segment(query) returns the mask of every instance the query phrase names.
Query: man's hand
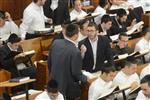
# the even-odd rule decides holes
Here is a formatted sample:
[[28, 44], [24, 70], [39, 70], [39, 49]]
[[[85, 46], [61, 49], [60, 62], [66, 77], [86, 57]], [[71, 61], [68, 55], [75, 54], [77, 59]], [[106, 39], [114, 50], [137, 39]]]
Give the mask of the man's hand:
[[17, 55], [13, 58], [16, 59], [20, 57], [25, 57], [25, 54], [23, 53], [21, 53]]
[[48, 18], [47, 21], [49, 24], [53, 24], [53, 20], [50, 18]]

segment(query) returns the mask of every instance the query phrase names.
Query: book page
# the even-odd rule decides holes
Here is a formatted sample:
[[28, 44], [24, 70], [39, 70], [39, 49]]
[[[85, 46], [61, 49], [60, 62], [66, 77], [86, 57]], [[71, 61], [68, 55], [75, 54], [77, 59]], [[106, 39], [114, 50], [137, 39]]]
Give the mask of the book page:
[[38, 32], [46, 32], [51, 30], [51, 28], [39, 28], [34, 31]]
[[127, 52], [126, 54], [118, 55], [119, 60], [120, 59], [124, 59], [128, 57], [128, 56]]
[[94, 77], [96, 76], [92, 75], [93, 74], [84, 70], [81, 72], [90, 79], [96, 78]]
[[61, 25], [56, 25], [58, 26], [54, 26], [54, 33], [59, 32], [63, 31], [62, 30], [62, 29]]
[[31, 50], [31, 51], [22, 52], [26, 55], [28, 55], [36, 53], [35, 52], [35, 50]]
[[139, 27], [145, 23], [142, 21], [140, 21], [140, 22], [134, 25], [130, 30], [125, 33], [128, 35], [130, 35], [138, 29], [141, 28]]
[[118, 39], [119, 35], [118, 34], [116, 35], [110, 36], [111, 40], [114, 41]]
[[100, 15], [100, 12], [95, 12], [97, 13], [91, 13], [91, 16], [95, 16], [93, 17]]
[[150, 49], [147, 49], [139, 51], [140, 54], [145, 54], [150, 52]]

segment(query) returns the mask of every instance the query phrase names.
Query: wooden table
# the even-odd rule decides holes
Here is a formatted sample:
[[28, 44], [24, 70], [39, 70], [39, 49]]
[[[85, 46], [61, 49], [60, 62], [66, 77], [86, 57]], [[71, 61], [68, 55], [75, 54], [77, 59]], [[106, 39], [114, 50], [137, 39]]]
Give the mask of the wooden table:
[[142, 16], [142, 20], [144, 23], [144, 25], [149, 26], [150, 26], [150, 13], [146, 13], [148, 14], [143, 14]]
[[29, 79], [29, 80], [21, 82], [11, 82], [7, 81], [3, 82], [0, 83], [0, 87], [2, 87], [6, 88], [7, 93], [8, 92], [8, 88], [17, 87], [15, 86], [25, 85], [26, 93], [26, 100], [29, 100], [28, 89], [28, 84], [36, 81], [36, 79]]

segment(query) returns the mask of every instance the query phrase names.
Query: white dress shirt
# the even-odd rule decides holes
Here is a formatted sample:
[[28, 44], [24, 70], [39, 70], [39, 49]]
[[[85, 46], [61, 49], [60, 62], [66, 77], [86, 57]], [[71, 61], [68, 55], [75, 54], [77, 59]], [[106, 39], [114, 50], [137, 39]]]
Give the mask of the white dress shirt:
[[70, 19], [71, 21], [76, 19], [77, 18], [83, 17], [87, 15], [87, 13], [86, 12], [82, 10], [79, 12], [74, 9], [70, 12]]
[[[128, 86], [132, 84], [132, 83], [136, 81], [136, 83], [137, 81], [139, 85], [140, 84], [140, 80], [138, 75], [136, 74], [138, 73], [135, 73], [131, 75], [127, 75], [122, 71], [118, 72], [118, 73], [115, 77], [113, 81], [113, 85], [114, 84], [120, 87], [120, 89], [126, 88], [126, 86]], [[122, 100], [123, 98], [122, 94], [118, 94], [117, 98], [119, 99], [117, 100]], [[125, 94], [128, 95], [131, 90], [129, 89], [125, 91]]]
[[0, 37], [2, 41], [3, 41], [7, 40], [11, 33], [19, 34], [18, 33], [18, 26], [12, 21], [5, 21], [5, 23], [3, 27], [0, 27]]
[[98, 15], [98, 16], [94, 18], [95, 23], [98, 25], [102, 22], [101, 21], [102, 16], [106, 14], [106, 10], [103, 8], [99, 6], [98, 5], [94, 12], [95, 13], [100, 13], [100, 15]]
[[140, 79], [141, 79], [145, 76], [149, 74], [150, 74], [150, 64], [144, 68], [141, 72], [140, 75]]
[[[139, 51], [143, 50], [148, 49], [150, 50], [150, 41], [148, 41], [143, 38], [136, 44], [135, 49], [135, 51]], [[145, 61], [148, 62], [150, 61], [150, 53], [148, 53], [148, 54], [143, 57], [145, 57]]]
[[146, 97], [142, 92], [142, 91], [143, 90], [139, 91], [138, 96], [137, 95], [136, 100], [150, 100], [150, 98]]
[[20, 26], [20, 30], [21, 36], [24, 40], [26, 33], [26, 32], [30, 33], [34, 33], [34, 32], [36, 29], [45, 28], [45, 22], [46, 22], [48, 18], [44, 15], [43, 8], [42, 6], [39, 6], [33, 2], [24, 10], [23, 17], [23, 21]]
[[94, 64], [92, 69], [94, 70], [95, 68], [97, 55], [97, 46], [98, 42], [98, 38], [97, 36], [95, 41], [92, 41], [89, 39], [92, 49], [93, 53], [94, 60]]
[[[43, 92], [37, 96], [34, 100], [51, 100], [46, 91]], [[64, 100], [63, 96], [59, 91], [58, 96], [56, 99], [57, 100]]]
[[108, 82], [106, 82], [102, 79], [100, 77], [98, 78], [93, 82], [91, 84], [89, 88], [88, 95], [88, 100], [97, 100], [102, 94], [103, 93], [107, 90], [111, 88], [112, 86], [112, 81]]

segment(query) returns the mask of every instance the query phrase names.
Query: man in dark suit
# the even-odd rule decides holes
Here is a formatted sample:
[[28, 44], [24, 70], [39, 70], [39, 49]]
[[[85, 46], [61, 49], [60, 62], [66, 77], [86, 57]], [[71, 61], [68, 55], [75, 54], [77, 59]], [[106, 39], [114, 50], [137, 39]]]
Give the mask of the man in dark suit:
[[[20, 53], [23, 51], [19, 48], [20, 44], [21, 38], [20, 38], [15, 34], [11, 34], [8, 39], [8, 43], [7, 43], [1, 47], [0, 48], [0, 61], [2, 66], [1, 65], [0, 67], [3, 67], [1, 68], [6, 70], [10, 72], [11, 72], [11, 74], [12, 78], [22, 76], [30, 76], [30, 78], [35, 78], [35, 74], [36, 72], [34, 66], [22, 69], [23, 70], [18, 70], [17, 68], [17, 64], [16, 59], [20, 57], [24, 58], [25, 61], [25, 57], [24, 53]], [[23, 63], [23, 61], [20, 62], [21, 63]], [[27, 60], [29, 61], [28, 57]], [[28, 65], [27, 62], [26, 65]], [[18, 63], [19, 64], [19, 61]]]
[[50, 49], [49, 55], [48, 58], [48, 65], [50, 76], [50, 77], [54, 79], [58, 82], [59, 86], [59, 90], [67, 100], [74, 100], [78, 97], [80, 96], [80, 90], [79, 81], [84, 82], [88, 81], [87, 80], [87, 77], [83, 75], [81, 71], [82, 63], [82, 58], [80, 52], [80, 51], [76, 46], [75, 41], [77, 40], [78, 36], [78, 31], [79, 33], [78, 26], [73, 24], [69, 24], [66, 28], [65, 37], [65, 39], [58, 39], [54, 40], [54, 41]]
[[43, 6], [44, 11], [44, 15], [49, 18], [52, 18], [53, 20], [53, 24], [57, 25], [69, 22], [70, 18], [68, 4], [68, 0], [48, 0], [44, 3], [46, 4]]
[[112, 27], [110, 28], [111, 34], [112, 35], [118, 34], [122, 32], [125, 32], [129, 30], [133, 27], [134, 24], [136, 24], [136, 19], [133, 19], [129, 22], [131, 22], [130, 24], [127, 19], [128, 16], [125, 10], [123, 9], [118, 9], [117, 12], [117, 16], [112, 16]]
[[90, 23], [87, 27], [87, 35], [88, 37], [83, 40], [79, 42], [79, 47], [81, 51], [83, 59], [83, 63], [82, 67], [83, 67], [82, 69], [87, 71], [92, 72], [100, 71], [102, 68], [106, 60], [109, 63], [113, 64], [112, 52], [109, 42], [108, 38], [104, 36], [99, 35], [98, 37], [97, 32], [97, 28], [96, 24], [92, 23]]

